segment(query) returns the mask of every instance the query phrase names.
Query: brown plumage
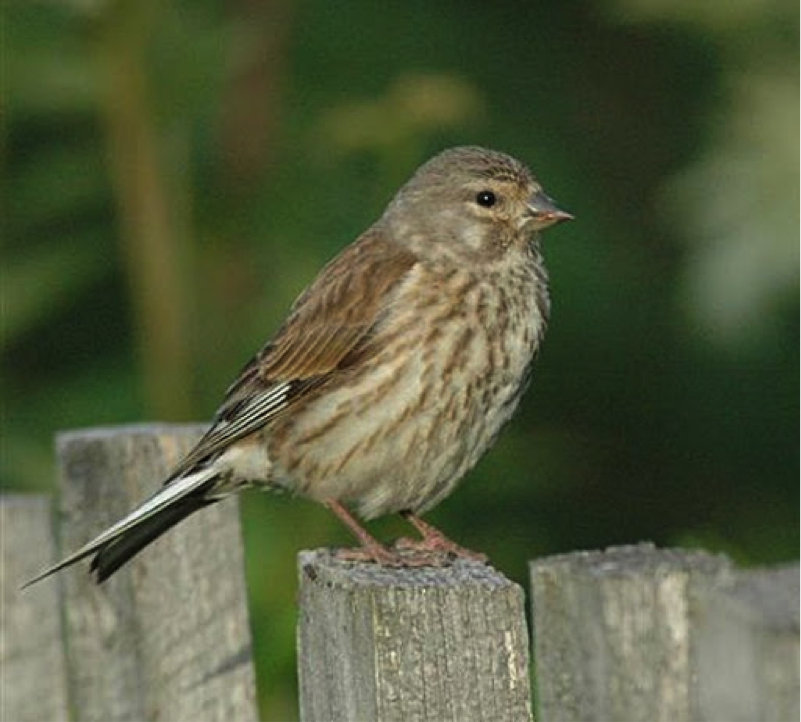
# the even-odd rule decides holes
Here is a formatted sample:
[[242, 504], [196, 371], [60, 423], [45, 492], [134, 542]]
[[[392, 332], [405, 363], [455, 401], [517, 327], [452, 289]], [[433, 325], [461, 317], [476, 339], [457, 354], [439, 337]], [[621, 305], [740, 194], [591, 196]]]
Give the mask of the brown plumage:
[[[180, 519], [246, 485], [288, 489], [326, 504], [358, 535], [363, 547], [344, 555], [389, 564], [437, 564], [454, 554], [476, 555], [454, 544], [417, 516], [443, 499], [487, 450], [518, 404], [549, 317], [547, 278], [539, 250], [539, 231], [571, 217], [554, 205], [525, 166], [506, 155], [474, 146], [445, 151], [422, 166], [391, 202], [380, 220], [331, 262], [297, 300], [282, 328], [245, 368], [229, 390], [206, 435], [172, 473], [162, 489], [119, 522], [37, 579], [88, 556], [100, 582]], [[424, 537], [386, 548], [370, 536], [344, 506], [353, 505], [365, 519], [400, 511]]]

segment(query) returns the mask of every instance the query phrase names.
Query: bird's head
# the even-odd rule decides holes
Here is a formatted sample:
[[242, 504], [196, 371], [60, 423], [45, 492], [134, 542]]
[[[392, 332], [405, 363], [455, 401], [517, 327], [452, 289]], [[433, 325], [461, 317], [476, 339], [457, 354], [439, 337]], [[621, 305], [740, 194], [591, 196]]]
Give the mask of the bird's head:
[[387, 209], [382, 222], [386, 224], [392, 238], [405, 245], [422, 258], [439, 258], [472, 262], [496, 258], [509, 252], [519, 252], [527, 247], [538, 231], [573, 217], [558, 208], [525, 165], [508, 155], [478, 147], [468, 146], [446, 150], [425, 163], [400, 190]]

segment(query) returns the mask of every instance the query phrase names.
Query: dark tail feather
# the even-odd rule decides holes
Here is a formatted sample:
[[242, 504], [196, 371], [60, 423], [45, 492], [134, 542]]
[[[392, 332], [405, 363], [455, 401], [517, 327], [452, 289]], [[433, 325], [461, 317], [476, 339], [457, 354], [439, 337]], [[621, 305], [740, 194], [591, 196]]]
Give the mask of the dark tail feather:
[[90, 570], [96, 574], [96, 580], [99, 584], [104, 581], [147, 546], [175, 525], [193, 513], [218, 500], [195, 497], [188, 497], [178, 501], [128, 530], [99, 550], [91, 563]]
[[218, 496], [207, 496], [214, 486], [217, 474], [213, 468], [206, 468], [172, 480], [128, 514], [75, 552], [44, 571], [23, 585], [23, 589], [85, 558], [93, 557], [91, 568], [96, 572], [98, 582], [104, 581], [120, 567], [158, 537], [187, 516], [217, 500]]

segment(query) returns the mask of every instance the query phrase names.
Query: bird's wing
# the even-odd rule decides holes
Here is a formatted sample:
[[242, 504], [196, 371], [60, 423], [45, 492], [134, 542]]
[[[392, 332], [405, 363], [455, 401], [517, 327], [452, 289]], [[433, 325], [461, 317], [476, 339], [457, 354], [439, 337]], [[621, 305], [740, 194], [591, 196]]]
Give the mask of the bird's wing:
[[173, 472], [170, 480], [192, 471], [200, 463], [215, 456], [234, 442], [255, 432], [329, 379], [334, 372], [346, 368], [365, 353], [368, 341], [387, 308], [393, 290], [416, 262], [416, 256], [383, 239], [376, 230], [368, 232], [329, 263], [296, 302], [287, 319], [276, 335], [245, 367], [236, 381], [231, 385], [210, 429]]

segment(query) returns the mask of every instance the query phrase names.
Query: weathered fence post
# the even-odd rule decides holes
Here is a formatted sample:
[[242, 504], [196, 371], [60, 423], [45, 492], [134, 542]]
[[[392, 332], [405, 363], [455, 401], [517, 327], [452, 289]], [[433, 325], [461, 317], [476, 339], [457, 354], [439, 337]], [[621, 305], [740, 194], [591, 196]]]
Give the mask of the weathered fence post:
[[393, 570], [372, 565], [339, 562], [325, 551], [301, 552], [299, 559], [300, 590], [299, 651], [300, 703], [302, 722], [447, 722], [507, 722], [531, 719], [528, 643], [522, 589], [488, 566], [459, 560], [452, 567]]
[[[22, 592], [18, 586], [57, 558], [49, 501], [43, 498], [7, 495], [0, 498], [0, 613], [0, 718], [22, 722], [44, 719], [186, 721], [257, 719], [238, 514], [235, 499], [208, 508], [182, 523], [104, 584], [96, 586], [83, 563]], [[781, 722], [799, 717], [799, 566], [737, 571], [726, 557], [697, 552], [662, 550], [644, 544], [547, 558], [532, 563], [532, 604], [539, 722], [563, 720]], [[528, 649], [522, 590], [489, 566], [460, 560], [449, 568], [394, 569], [337, 561], [329, 551], [300, 554], [299, 678], [303, 722], [452, 722], [531, 720]], [[153, 492], [202, 431], [200, 427], [158, 425], [88, 430], [60, 434], [57, 445], [62, 492], [57, 522], [62, 553], [78, 547]]]
[[62, 625], [57, 585], [50, 585], [35, 596], [25, 597], [19, 589], [21, 583], [56, 561], [56, 549], [52, 532], [52, 510], [49, 496], [5, 494], [0, 499], [0, 586], [2, 593], [0, 612], [0, 720], [12, 722], [37, 722], [68, 719], [66, 664], [63, 643]]
[[[172, 530], [102, 585], [96, 585], [83, 564], [23, 592], [31, 596], [43, 593], [42, 585], [63, 583], [65, 635], [69, 662], [68, 671], [70, 702], [81, 720], [256, 720], [254, 673], [250, 656], [250, 638], [237, 503], [232, 499], [205, 509]], [[74, 550], [157, 489], [169, 471], [203, 431], [199, 426], [137, 425], [62, 433], [56, 438], [61, 488], [59, 523], [62, 550]]]
[[539, 560], [531, 564], [534, 652], [540, 722], [552, 722], [564, 720], [642, 722], [693, 720], [715, 722], [780, 722], [799, 719], [799, 672], [798, 565], [773, 571], [736, 571], [727, 558], [699, 552], [660, 550], [646, 544], [597, 552], [574, 553]]
[[697, 669], [696, 689], [698, 710], [702, 719], [747, 722], [763, 720], [767, 722], [796, 722], [799, 718], [799, 566], [795, 564], [771, 569], [737, 570], [733, 579], [720, 586], [706, 585], [697, 589], [694, 600], [696, 615], [694, 622]]

